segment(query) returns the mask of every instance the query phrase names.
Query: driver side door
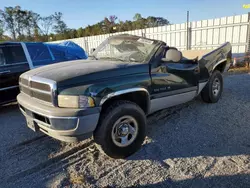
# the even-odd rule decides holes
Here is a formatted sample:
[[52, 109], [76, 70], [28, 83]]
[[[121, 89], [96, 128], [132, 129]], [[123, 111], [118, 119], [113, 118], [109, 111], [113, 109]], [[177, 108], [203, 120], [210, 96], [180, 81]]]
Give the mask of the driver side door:
[[157, 52], [154, 59], [151, 63], [151, 79], [152, 83], [151, 84], [152, 88], [151, 93], [151, 107], [150, 112], [152, 113], [159, 110], [169, 107], [184, 103], [193, 99], [197, 94], [198, 89], [199, 71], [199, 67], [198, 62], [194, 60], [190, 60], [182, 59], [178, 62], [168, 61], [162, 61], [162, 59], [165, 55], [165, 49], [162, 47], [161, 51]]
[[19, 92], [19, 87], [18, 83], [19, 77], [22, 73], [28, 70], [29, 70], [29, 65], [23, 50], [22, 46], [19, 44], [10, 43], [8, 46], [8, 44], [4, 44], [0, 45], [0, 105], [3, 104], [11, 102], [17, 99], [16, 98], [16, 97]]

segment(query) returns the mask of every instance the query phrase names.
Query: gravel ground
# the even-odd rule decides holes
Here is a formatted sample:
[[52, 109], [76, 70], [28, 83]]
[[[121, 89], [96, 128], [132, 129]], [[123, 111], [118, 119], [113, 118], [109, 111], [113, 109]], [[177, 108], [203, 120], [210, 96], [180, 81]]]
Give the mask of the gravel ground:
[[0, 187], [135, 187], [198, 187], [250, 187], [250, 113], [250, 74], [225, 76], [224, 92], [221, 100], [215, 104], [207, 104], [198, 99], [185, 104], [158, 112], [148, 117], [148, 136], [141, 150], [126, 160], [113, 160], [102, 154], [91, 139], [76, 144], [68, 144], [57, 141], [42, 134], [37, 134], [26, 128], [24, 119], [15, 104], [8, 105], [0, 109], [1, 130], [0, 135]]

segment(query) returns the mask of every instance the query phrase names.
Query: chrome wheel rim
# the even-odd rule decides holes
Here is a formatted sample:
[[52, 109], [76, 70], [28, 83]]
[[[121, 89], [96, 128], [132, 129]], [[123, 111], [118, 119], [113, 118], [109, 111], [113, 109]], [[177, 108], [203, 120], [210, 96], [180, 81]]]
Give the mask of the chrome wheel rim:
[[221, 89], [221, 84], [219, 79], [217, 78], [215, 78], [213, 82], [212, 89], [213, 94], [216, 98], [217, 97]]
[[112, 140], [115, 145], [119, 147], [126, 147], [130, 145], [135, 139], [137, 137], [138, 131], [138, 124], [136, 120], [131, 116], [123, 116], [117, 120], [114, 124], [112, 130], [111, 137], [112, 135]]

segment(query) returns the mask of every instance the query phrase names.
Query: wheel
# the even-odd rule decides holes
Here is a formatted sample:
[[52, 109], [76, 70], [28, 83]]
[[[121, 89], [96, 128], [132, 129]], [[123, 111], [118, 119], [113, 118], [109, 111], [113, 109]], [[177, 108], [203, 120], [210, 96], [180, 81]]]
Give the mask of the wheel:
[[221, 73], [217, 70], [215, 70], [211, 76], [207, 84], [203, 90], [202, 89], [201, 96], [203, 100], [204, 101], [208, 103], [215, 103], [220, 99], [223, 89], [223, 79]]
[[101, 118], [97, 128], [94, 133], [94, 138], [97, 144], [99, 144], [104, 152], [109, 156], [113, 158], [125, 158], [129, 156], [138, 150], [141, 146], [145, 138], [146, 132], [146, 117], [142, 109], [136, 104], [132, 102], [126, 101], [116, 101], [109, 107], [105, 111], [101, 116]]

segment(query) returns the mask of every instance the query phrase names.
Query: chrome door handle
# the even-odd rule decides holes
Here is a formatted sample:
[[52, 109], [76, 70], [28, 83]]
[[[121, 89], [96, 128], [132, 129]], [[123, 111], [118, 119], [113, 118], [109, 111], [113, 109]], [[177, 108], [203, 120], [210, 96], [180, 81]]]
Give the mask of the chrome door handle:
[[4, 75], [5, 74], [10, 73], [10, 70], [6, 71], [4, 71], [0, 72], [0, 75]]

